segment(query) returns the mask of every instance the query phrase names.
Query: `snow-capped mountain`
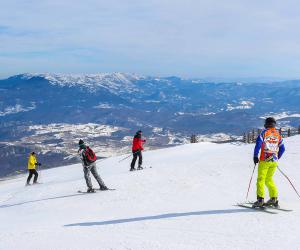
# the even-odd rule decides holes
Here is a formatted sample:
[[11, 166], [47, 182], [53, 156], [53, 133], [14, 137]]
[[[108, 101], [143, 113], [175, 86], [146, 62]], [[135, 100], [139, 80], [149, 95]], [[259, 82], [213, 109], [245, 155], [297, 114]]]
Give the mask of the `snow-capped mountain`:
[[99, 89], [103, 88], [115, 93], [119, 93], [123, 91], [129, 92], [136, 91], [133, 82], [139, 80], [144, 79], [134, 74], [122, 73], [110, 73], [88, 74], [84, 75], [76, 74], [68, 74], [70, 75], [62, 74], [53, 74], [45, 73], [41, 74], [33, 73], [28, 73], [26, 74], [18, 75], [15, 77], [25, 80], [30, 80], [34, 78], [42, 78], [46, 80], [53, 85], [57, 85], [61, 87], [76, 87], [85, 88], [86, 91], [93, 92], [97, 91]]
[[[299, 199], [287, 180], [277, 171], [274, 179], [279, 190], [279, 201], [282, 208], [292, 209], [292, 212], [272, 210], [278, 214], [271, 214], [235, 206], [239, 202], [244, 202], [251, 173], [253, 168], [252, 161], [253, 145], [242, 145], [203, 143], [198, 143], [145, 152], [144, 157], [144, 165], [149, 167], [142, 171], [129, 172], [128, 161], [118, 162], [127, 155], [110, 158], [97, 163], [99, 172], [106, 185], [117, 190], [87, 194], [77, 193], [78, 190], [86, 190], [81, 164], [68, 166], [42, 171], [39, 178], [43, 184], [24, 187], [26, 176], [22, 175], [10, 180], [0, 181], [0, 249], [20, 249], [24, 250], [41, 249], [45, 250], [62, 249], [79, 250], [83, 249], [120, 250], [130, 249], [157, 250], [179, 250], [220, 249], [224, 250], [241, 249], [245, 250], [260, 249], [282, 250], [283, 249], [296, 250], [300, 248], [299, 234], [300, 212], [300, 204]], [[280, 167], [292, 180], [298, 190], [300, 186], [299, 156], [300, 144], [300, 137], [296, 136], [284, 140], [287, 150], [280, 161]], [[255, 173], [249, 194], [249, 200], [256, 200], [256, 187], [255, 182], [257, 171]], [[95, 188], [98, 188], [96, 181], [92, 179]]]
[[[6, 163], [2, 170], [7, 169], [6, 173], [10, 172], [12, 166], [23, 164], [27, 153], [33, 148], [42, 153], [49, 165], [65, 164], [66, 160], [71, 161], [74, 149], [79, 138], [85, 138], [103, 154], [104, 148], [110, 155], [130, 151], [130, 139], [137, 129], [144, 130], [150, 147], [162, 147], [186, 142], [192, 134], [206, 135], [221, 134], [239, 136], [249, 129], [262, 126], [263, 117], [270, 115], [279, 118], [279, 125], [290, 126], [300, 126], [300, 80], [269, 83], [245, 83], [241, 82], [225, 83], [206, 82], [200, 79], [184, 79], [176, 77], [160, 77], [140, 76], [133, 74], [117, 73], [83, 74], [84, 75], [62, 74], [21, 74], [0, 81], [0, 142], [3, 148], [0, 152], [0, 157]], [[94, 131], [101, 130], [104, 126], [107, 131], [112, 131], [109, 136]], [[84, 126], [89, 129], [80, 129]]]

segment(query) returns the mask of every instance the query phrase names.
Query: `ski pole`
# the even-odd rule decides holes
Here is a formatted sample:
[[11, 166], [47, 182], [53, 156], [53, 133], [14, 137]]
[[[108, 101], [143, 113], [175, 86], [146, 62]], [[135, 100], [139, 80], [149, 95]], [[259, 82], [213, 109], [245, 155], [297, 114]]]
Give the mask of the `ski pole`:
[[43, 164], [38, 164], [37, 168], [38, 166], [38, 171], [39, 181], [40, 183], [42, 179], [41, 170], [41, 165]]
[[246, 202], [248, 199], [249, 192], [253, 177], [256, 166], [256, 164], [255, 164], [253, 169], [249, 184], [246, 197]]
[[105, 160], [107, 160], [107, 158], [104, 158], [100, 160], [97, 160], [97, 163], [101, 162]]
[[119, 159], [119, 163], [129, 158], [131, 155], [127, 156], [124, 158], [120, 160]]
[[[119, 159], [119, 163], [127, 159], [132, 155], [130, 153], [130, 155], [120, 160]], [[138, 151], [132, 154], [134, 155], [139, 152], [141, 151]]]
[[289, 178], [279, 167], [278, 165], [277, 167], [280, 172], [289, 182], [296, 193], [299, 198], [300, 198], [299, 192], [297, 190]]

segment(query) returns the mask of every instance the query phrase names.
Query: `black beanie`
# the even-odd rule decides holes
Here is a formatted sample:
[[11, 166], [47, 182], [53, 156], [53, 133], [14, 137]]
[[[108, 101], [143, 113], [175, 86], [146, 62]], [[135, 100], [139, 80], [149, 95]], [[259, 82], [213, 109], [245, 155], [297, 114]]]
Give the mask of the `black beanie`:
[[84, 142], [82, 139], [81, 140], [80, 138], [78, 145], [79, 143], [79, 146], [85, 143]]
[[266, 128], [271, 128], [276, 126], [276, 121], [273, 117], [270, 117], [266, 118], [264, 126]]

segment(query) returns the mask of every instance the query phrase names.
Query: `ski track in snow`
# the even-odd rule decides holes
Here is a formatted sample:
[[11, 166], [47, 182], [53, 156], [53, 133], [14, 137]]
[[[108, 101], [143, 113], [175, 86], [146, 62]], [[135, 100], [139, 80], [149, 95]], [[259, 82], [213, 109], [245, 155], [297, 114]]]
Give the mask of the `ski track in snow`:
[[[80, 194], [76, 191], [86, 189], [81, 164], [72, 165], [43, 171], [41, 177], [43, 184], [25, 187], [26, 176], [0, 182], [0, 249], [148, 249], [267, 249], [300, 249], [299, 230], [300, 214], [300, 201], [284, 177], [277, 171], [275, 178], [279, 190], [281, 206], [295, 210], [289, 213], [280, 211], [275, 215], [258, 212], [234, 206], [237, 202], [244, 202], [247, 188], [253, 166], [252, 161], [253, 145], [214, 144], [206, 143], [191, 144], [160, 150], [144, 152], [145, 166], [153, 166], [143, 171], [128, 172], [131, 159], [118, 163], [124, 156], [110, 158], [98, 163], [98, 170], [107, 185], [117, 191], [98, 192], [93, 194]], [[300, 146], [300, 137], [296, 136], [285, 140], [287, 151], [279, 165], [300, 190], [299, 154]], [[248, 200], [255, 200], [255, 175]], [[97, 186], [93, 178], [94, 187]]]

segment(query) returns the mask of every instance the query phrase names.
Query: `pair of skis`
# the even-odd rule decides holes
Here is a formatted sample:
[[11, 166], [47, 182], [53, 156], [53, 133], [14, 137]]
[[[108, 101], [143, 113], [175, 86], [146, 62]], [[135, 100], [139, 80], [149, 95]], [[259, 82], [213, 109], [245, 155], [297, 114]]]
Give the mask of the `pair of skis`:
[[250, 209], [271, 214], [277, 214], [277, 211], [290, 212], [294, 211], [290, 209], [287, 209], [279, 207], [269, 206], [257, 207], [253, 207], [253, 202], [248, 202], [246, 203], [239, 203], [235, 205], [237, 206]]
[[79, 190], [78, 189], [78, 193], [91, 194], [99, 192], [108, 191], [113, 191], [117, 189], [108, 188], [110, 189], [104, 190], [98, 189], [94, 189], [94, 192], [90, 192]]
[[130, 172], [141, 171], [147, 169], [152, 168], [152, 166], [148, 167], [144, 167], [139, 169], [139, 168], [131, 170], [129, 170]]

